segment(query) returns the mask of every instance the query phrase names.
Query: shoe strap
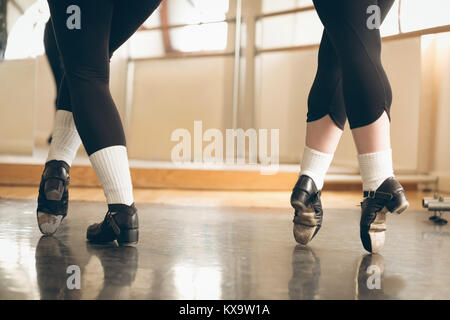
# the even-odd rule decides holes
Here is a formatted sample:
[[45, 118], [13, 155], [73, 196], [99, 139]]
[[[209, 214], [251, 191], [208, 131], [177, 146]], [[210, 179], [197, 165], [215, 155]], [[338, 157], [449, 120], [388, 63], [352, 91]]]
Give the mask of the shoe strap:
[[393, 199], [394, 197], [395, 196], [391, 193], [389, 193], [378, 191], [364, 191], [363, 196], [366, 198], [377, 199], [388, 200], [388, 201]]
[[116, 235], [116, 236], [120, 235], [121, 231], [119, 226], [117, 224], [111, 212], [108, 212], [106, 215], [105, 220], [106, 224], [111, 228]]

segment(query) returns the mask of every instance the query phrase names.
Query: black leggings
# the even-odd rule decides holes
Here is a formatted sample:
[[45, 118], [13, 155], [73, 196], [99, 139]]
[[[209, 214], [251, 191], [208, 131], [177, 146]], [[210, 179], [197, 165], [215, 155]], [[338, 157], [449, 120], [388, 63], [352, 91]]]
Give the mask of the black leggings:
[[[59, 109], [73, 112], [74, 120], [85, 149], [89, 155], [103, 148], [118, 145], [126, 145], [125, 137], [120, 117], [112, 98], [109, 87], [110, 69], [110, 59], [112, 55], [125, 41], [129, 39], [158, 6], [161, 0], [48, 0], [55, 34], [58, 47], [63, 63], [65, 73], [59, 87], [57, 104]], [[67, 20], [73, 14], [67, 13], [68, 7], [76, 4], [80, 9], [81, 29], [68, 29]]]
[[366, 22], [371, 15], [366, 12], [370, 5], [378, 5], [381, 12], [381, 21], [383, 21], [393, 4], [394, 0], [314, 0], [314, 6], [325, 28], [319, 50], [318, 67], [316, 76], [308, 98], [308, 122], [318, 120], [327, 115], [334, 121], [339, 128], [343, 129], [347, 118], [352, 129], [368, 125], [376, 121], [385, 112], [390, 118], [390, 108], [392, 101], [392, 94], [389, 82], [381, 62], [381, 44], [380, 33], [378, 29], [369, 29]]
[[[44, 37], [44, 45], [47, 58], [53, 75], [57, 90], [59, 89], [60, 84], [63, 77], [64, 71], [62, 63], [59, 52], [57, 46], [52, 24], [51, 19], [49, 19], [45, 26]], [[55, 106], [57, 106], [57, 99], [55, 99]]]

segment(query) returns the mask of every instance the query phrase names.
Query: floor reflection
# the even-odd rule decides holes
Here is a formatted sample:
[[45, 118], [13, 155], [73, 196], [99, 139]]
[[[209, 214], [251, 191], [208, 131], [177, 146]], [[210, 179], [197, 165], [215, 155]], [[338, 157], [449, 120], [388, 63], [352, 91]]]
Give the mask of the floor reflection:
[[92, 245], [88, 243], [87, 246], [90, 253], [96, 256], [100, 259], [103, 269], [104, 275], [103, 286], [97, 298], [103, 300], [130, 299], [130, 290], [132, 285], [135, 280], [138, 267], [138, 250], [136, 247], [126, 246], [122, 247], [114, 246], [106, 246]]
[[297, 245], [294, 249], [292, 255], [292, 277], [289, 282], [288, 286], [290, 299], [301, 300], [308, 299], [306, 300], [318, 299], [319, 297], [318, 293], [320, 276], [321, 275], [320, 260], [315, 254], [313, 250], [310, 247], [301, 245]]
[[37, 281], [41, 299], [50, 300], [81, 299], [80, 290], [70, 290], [67, 285], [68, 274], [66, 269], [74, 263], [70, 261], [71, 257], [71, 250], [56, 238], [43, 236], [40, 239], [36, 247], [35, 258]]
[[368, 254], [361, 257], [357, 270], [356, 280], [356, 298], [362, 300], [387, 299], [383, 290], [384, 264], [383, 256], [379, 254]]
[[[55, 237], [50, 237], [42, 236], [37, 245], [35, 254], [37, 281], [41, 299], [50, 300], [83, 299], [82, 290], [85, 285], [89, 286], [88, 281], [96, 281], [96, 276], [92, 277], [89, 273], [85, 273], [86, 263], [80, 264], [83, 259], [77, 259], [72, 250]], [[100, 261], [103, 270], [93, 270], [98, 275], [103, 271], [103, 284], [101, 289], [96, 298], [108, 300], [113, 299], [130, 299], [130, 289], [135, 279], [138, 266], [138, 249], [134, 247], [120, 247], [113, 245], [100, 246], [87, 243], [86, 246], [90, 257], [84, 261], [88, 262], [92, 256], [96, 256]], [[74, 275], [73, 266], [79, 269], [80, 280], [83, 284], [78, 287], [74, 287], [72, 281]]]
[[[309, 247], [296, 245], [292, 238], [291, 219], [276, 209], [175, 207], [159, 205], [140, 205], [141, 238], [138, 247], [99, 246], [86, 243], [85, 232], [87, 226], [97, 221], [100, 213], [105, 209], [102, 203], [72, 202], [68, 216], [55, 237], [42, 237], [36, 225], [35, 201], [17, 201], [0, 199], [0, 299], [262, 299], [448, 299], [450, 295], [450, 247], [449, 226], [444, 226], [437, 230], [423, 212], [410, 212], [406, 215], [389, 217], [389, 230], [383, 255], [367, 255], [361, 247], [358, 230], [359, 212], [355, 210], [334, 210], [329, 214], [321, 232]], [[80, 289], [69, 288], [67, 284], [71, 274], [67, 269], [76, 265], [81, 273]]]
[[398, 276], [385, 276], [385, 268], [383, 255], [377, 254], [367, 254], [361, 257], [357, 271], [356, 280], [356, 299], [363, 300], [379, 300], [398, 299], [397, 294], [403, 290], [405, 286], [405, 284], [402, 278]]

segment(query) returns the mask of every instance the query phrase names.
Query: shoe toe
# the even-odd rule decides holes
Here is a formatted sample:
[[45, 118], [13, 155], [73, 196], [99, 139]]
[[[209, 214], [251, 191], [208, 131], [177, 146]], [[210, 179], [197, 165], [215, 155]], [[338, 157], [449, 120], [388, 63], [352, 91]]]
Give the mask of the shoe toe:
[[309, 243], [315, 234], [315, 233], [317, 226], [307, 226], [298, 224], [294, 224], [293, 231], [294, 237], [295, 239], [299, 244], [306, 245]]
[[47, 213], [39, 212], [37, 214], [38, 224], [41, 232], [45, 235], [53, 235], [57, 230], [61, 224], [62, 220], [63, 220], [64, 216], [60, 215], [52, 215]]

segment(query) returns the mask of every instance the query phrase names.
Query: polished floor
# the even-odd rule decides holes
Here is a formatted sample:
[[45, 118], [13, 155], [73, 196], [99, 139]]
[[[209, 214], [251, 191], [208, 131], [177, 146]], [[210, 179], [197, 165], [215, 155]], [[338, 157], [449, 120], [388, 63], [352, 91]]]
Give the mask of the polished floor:
[[86, 226], [103, 218], [106, 207], [103, 203], [75, 201], [71, 203], [68, 217], [55, 237], [41, 237], [35, 219], [35, 200], [0, 200], [0, 299], [450, 299], [450, 226], [437, 227], [428, 221], [428, 214], [421, 210], [412, 210], [403, 215], [389, 217], [385, 248], [381, 255], [367, 255], [360, 244], [358, 227], [359, 215], [358, 208], [327, 210], [323, 229], [309, 247], [296, 246], [292, 236], [291, 212], [285, 209], [241, 208], [174, 206], [159, 204], [140, 204], [141, 238], [137, 247], [125, 247], [89, 245], [85, 240]]

